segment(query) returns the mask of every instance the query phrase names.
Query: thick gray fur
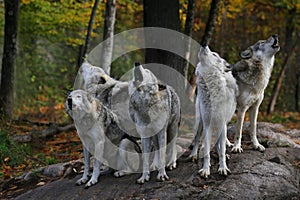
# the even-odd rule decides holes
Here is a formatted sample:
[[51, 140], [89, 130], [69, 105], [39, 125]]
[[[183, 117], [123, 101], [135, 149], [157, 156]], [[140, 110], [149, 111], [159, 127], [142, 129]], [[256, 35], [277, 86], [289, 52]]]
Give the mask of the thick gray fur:
[[141, 138], [143, 154], [143, 175], [136, 181], [141, 184], [150, 179], [150, 165], [149, 163], [152, 143], [154, 146], [155, 153], [153, 164], [158, 170], [157, 180], [163, 181], [169, 178], [166, 173], [165, 168], [166, 166], [172, 169], [176, 168], [176, 161], [177, 157], [176, 142], [178, 134], [178, 129], [180, 118], [180, 101], [178, 96], [173, 88], [160, 82], [151, 71], [142, 67], [142, 65], [136, 65], [134, 69], [134, 75], [132, 80], [129, 84], [129, 92], [130, 96], [129, 109], [130, 115], [136, 126], [137, 131]]
[[194, 129], [196, 133], [193, 150], [190, 155], [191, 158], [196, 159], [200, 138], [202, 142], [201, 153], [199, 156], [204, 158], [202, 169], [199, 171], [200, 175], [206, 178], [210, 175], [210, 154], [211, 138], [216, 136], [216, 145], [219, 157], [219, 168], [218, 170], [220, 174], [225, 175], [230, 171], [227, 166], [225, 157], [226, 149], [226, 145], [232, 145], [227, 139], [227, 123], [231, 120], [236, 108], [236, 99], [238, 92], [236, 82], [232, 75], [229, 63], [222, 58], [215, 52], [211, 52], [208, 46], [205, 47], [201, 47], [198, 55], [199, 61], [196, 71], [197, 79], [197, 93], [195, 109], [196, 109], [196, 116]]
[[[91, 94], [82, 90], [73, 90], [68, 96], [65, 103], [65, 111], [71, 116], [74, 121], [77, 132], [84, 146], [84, 160], [85, 166], [82, 178], [75, 183], [79, 185], [86, 183], [85, 187], [89, 187], [97, 183], [100, 172], [100, 165], [101, 163], [107, 166], [117, 166], [124, 173], [128, 171], [133, 171], [129, 167], [128, 163], [125, 163], [121, 154], [121, 159], [120, 156], [119, 147], [124, 148], [129, 151], [137, 151], [134, 147], [130, 150], [126, 148], [130, 145], [123, 146], [127, 141], [122, 140], [127, 137], [127, 133], [118, 126], [118, 118], [114, 113]], [[90, 180], [88, 180], [88, 175], [90, 167], [90, 156], [89, 151], [94, 155], [94, 163], [92, 176]]]

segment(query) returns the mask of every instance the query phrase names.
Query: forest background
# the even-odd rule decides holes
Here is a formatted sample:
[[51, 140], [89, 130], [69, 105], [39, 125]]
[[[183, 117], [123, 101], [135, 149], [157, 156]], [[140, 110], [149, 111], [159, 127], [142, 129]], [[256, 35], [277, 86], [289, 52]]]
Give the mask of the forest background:
[[[28, 168], [28, 157], [32, 158], [32, 152], [24, 157], [18, 158], [9, 153], [12, 149], [11, 143], [17, 151], [29, 152], [32, 145], [16, 144], [11, 141], [10, 136], [17, 132], [28, 132], [34, 129], [32, 124], [71, 124], [70, 120], [64, 112], [64, 104], [67, 89], [72, 89], [78, 71], [82, 48], [85, 44], [89, 22], [95, 1], [91, 0], [20, 0], [19, 9], [17, 41], [17, 52], [15, 61], [14, 96], [12, 115], [8, 118], [2, 115], [0, 126], [1, 135], [0, 150], [1, 177], [10, 177], [13, 170]], [[211, 38], [210, 47], [231, 63], [239, 61], [239, 52], [254, 43], [259, 39], [265, 39], [273, 34], [279, 34], [281, 49], [277, 55], [271, 79], [265, 93], [265, 97], [260, 110], [260, 121], [269, 121], [282, 123], [288, 126], [299, 128], [300, 68], [300, 30], [300, 2], [296, 0], [273, 0], [269, 1], [259, 0], [222, 0], [218, 5], [218, 14], [214, 33]], [[144, 9], [142, 0], [117, 0], [114, 30], [114, 35], [123, 31], [144, 26]], [[195, 0], [191, 37], [200, 42], [204, 33], [210, 10], [211, 1]], [[111, 76], [118, 79], [132, 67], [135, 61], [145, 62], [145, 50], [138, 50], [129, 53], [115, 60], [111, 66]], [[106, 0], [100, 1], [95, 16], [89, 45], [87, 51], [88, 52], [103, 41], [105, 10]], [[186, 34], [186, 26], [189, 0], [178, 0], [178, 4], [179, 22], [179, 31]], [[4, 41], [5, 9], [3, 0], [0, 3], [0, 36], [0, 62], [1, 70], [5, 67], [2, 63]], [[34, 160], [44, 164], [59, 162], [59, 156], [51, 156], [42, 154], [36, 155]], [[270, 110], [270, 105], [276, 92], [278, 93], [274, 110]], [[193, 69], [189, 68], [186, 79], [192, 80]], [[27, 128], [19, 124], [20, 120], [32, 123]], [[78, 139], [69, 139], [76, 137], [76, 133], [68, 136], [69, 140], [79, 143]], [[192, 49], [189, 51], [198, 51], [198, 49]]]

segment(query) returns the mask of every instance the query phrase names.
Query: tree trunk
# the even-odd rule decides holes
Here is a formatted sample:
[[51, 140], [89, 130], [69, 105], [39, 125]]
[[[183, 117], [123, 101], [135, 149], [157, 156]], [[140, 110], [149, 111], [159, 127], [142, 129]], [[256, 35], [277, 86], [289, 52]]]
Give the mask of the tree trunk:
[[2, 67], [0, 91], [1, 91], [0, 96], [0, 113], [5, 116], [12, 118], [13, 109], [14, 95], [14, 81], [15, 63], [17, 51], [17, 40], [18, 24], [18, 20], [20, 4], [20, 0], [4, 0], [5, 8], [5, 16], [4, 39], [4, 45], [3, 54]]
[[296, 7], [289, 10], [289, 15], [287, 19], [286, 34], [284, 50], [286, 57], [279, 75], [274, 85], [270, 101], [268, 106], [267, 113], [268, 114], [272, 114], [274, 111], [276, 102], [281, 88], [283, 79], [286, 71], [288, 67], [289, 61], [293, 54], [296, 47], [297, 42], [296, 40], [294, 45], [293, 42], [293, 35], [295, 31], [296, 17], [297, 10]]
[[91, 34], [93, 30], [94, 19], [95, 19], [97, 8], [98, 8], [99, 0], [95, 0], [92, 10], [92, 11], [89, 22], [88, 26], [87, 33], [85, 40], [85, 44], [80, 46], [80, 51], [78, 61], [78, 67], [80, 67], [83, 62], [85, 57], [86, 57], [87, 51], [89, 47], [90, 43], [90, 40]]
[[116, 0], [107, 0], [106, 5], [106, 9], [104, 25], [103, 45], [102, 54], [102, 61], [101, 66], [107, 74], [110, 74], [111, 66], [113, 51], [114, 37], [113, 39], [114, 33], [114, 29], [116, 10]]
[[[215, 27], [218, 14], [220, 5], [220, 0], [212, 0], [209, 15], [208, 22], [207, 20], [205, 31], [201, 41], [200, 44], [203, 46], [209, 45], [209, 43], [210, 41]], [[196, 80], [195, 69], [194, 67], [192, 74], [191, 78], [190, 78], [189, 82], [191, 86], [187, 88], [187, 94], [189, 98], [189, 99], [193, 101], [196, 89]]]
[[204, 35], [203, 36], [201, 41], [201, 45], [204, 46], [209, 45], [209, 43], [210, 41], [215, 27], [218, 14], [220, 5], [220, 0], [212, 0], [211, 5], [208, 21], [207, 21]]
[[[185, 93], [184, 84], [184, 66], [183, 68], [184, 59], [178, 55], [171, 52], [159, 49], [147, 48], [145, 51], [145, 62], [152, 65], [145, 66], [149, 68], [151, 67], [151, 71], [161, 80], [167, 84], [172, 86], [176, 91], [183, 103], [184, 91]], [[165, 28], [180, 32], [179, 4], [179, 0], [144, 0], [144, 27], [158, 27]], [[171, 35], [170, 38], [162, 33], [162, 36], [158, 38], [153, 38], [151, 33], [145, 31], [145, 42], [146, 46], [151, 46], [151, 44], [156, 44], [157, 46], [161, 46], [158, 44], [166, 44], [169, 49], [180, 49], [185, 50], [184, 41], [176, 38], [176, 41], [165, 41], [173, 37]]]
[[296, 46], [297, 45], [294, 45], [291, 50], [286, 57], [284, 61], [283, 66], [277, 79], [273, 88], [272, 93], [268, 107], [267, 114], [272, 114], [274, 111], [276, 102], [279, 95], [280, 90], [281, 88], [285, 73], [289, 65], [289, 62], [290, 60], [293, 56]]
[[[180, 31], [179, 7], [179, 0], [163, 0], [165, 1], [157, 0], [144, 0], [144, 27], [159, 27], [171, 29], [176, 31]], [[158, 63], [166, 65], [175, 69], [180, 73], [184, 75], [183, 69], [179, 62], [180, 60], [177, 56], [169, 52], [157, 49], [146, 49], [145, 56], [145, 63]], [[145, 33], [145, 37], [146, 45], [151, 37]], [[159, 42], [161, 41], [156, 41]]]
[[295, 91], [294, 95], [295, 105], [295, 111], [299, 112], [299, 93], [300, 85], [299, 87], [300, 79], [300, 69], [298, 65], [298, 69], [296, 75], [296, 80]]
[[[195, 4], [195, 0], [188, 0], [187, 16], [186, 17], [184, 34], [190, 37], [192, 37], [192, 33], [194, 20]], [[192, 38], [190, 38], [187, 43], [185, 49], [186, 47], [186, 52], [185, 59], [183, 67], [184, 67], [184, 76], [187, 81], [188, 76], [189, 64], [189, 62], [188, 61], [190, 57], [191, 39]], [[187, 86], [187, 82], [186, 80], [185, 87], [186, 88]]]

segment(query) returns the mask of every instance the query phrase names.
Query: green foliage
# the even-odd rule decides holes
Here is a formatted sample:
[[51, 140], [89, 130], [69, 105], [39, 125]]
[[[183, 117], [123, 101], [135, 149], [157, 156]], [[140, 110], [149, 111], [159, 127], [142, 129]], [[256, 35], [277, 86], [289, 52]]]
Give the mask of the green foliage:
[[0, 128], [0, 165], [4, 165], [3, 164], [15, 167], [21, 164], [25, 164], [26, 163], [25, 158], [26, 154], [28, 154], [30, 150], [28, 146], [25, 144], [20, 145], [16, 143], [12, 140], [7, 132], [8, 131], [2, 130]]
[[[76, 64], [80, 46], [84, 43], [85, 36], [88, 23], [94, 1], [62, 0], [57, 1], [49, 0], [21, 0], [18, 40], [18, 56], [16, 74], [16, 97], [17, 107], [16, 116], [36, 116], [47, 121], [56, 120], [62, 116], [56, 113], [56, 108], [61, 106], [65, 99], [65, 88], [71, 89], [77, 73], [77, 68]], [[291, 10], [296, 9], [296, 29], [295, 33], [299, 33], [300, 23], [299, 17], [300, 9], [300, 2], [296, 0], [273, 0], [269, 1], [259, 0], [224, 0], [221, 5], [217, 26], [211, 42], [211, 49], [218, 52], [231, 63], [235, 63], [239, 58], [238, 53], [259, 39], [266, 38], [270, 35], [275, 33], [279, 34], [281, 46], [284, 47], [288, 15]], [[143, 26], [143, 0], [117, 0], [115, 34], [126, 30]], [[144, 50], [139, 50], [120, 57], [112, 63], [112, 76], [119, 78], [130, 69], [135, 61], [144, 62]], [[211, 1], [199, 0], [196, 4], [193, 38], [200, 42], [204, 31], [209, 12]], [[89, 51], [103, 41], [102, 37], [105, 8], [105, 1], [101, 1], [98, 8], [92, 35], [92, 39]], [[295, 81], [287, 82], [278, 99], [277, 109], [292, 110], [294, 105], [293, 100]], [[265, 110], [275, 81], [285, 57], [283, 48], [277, 56], [272, 77], [266, 91], [265, 100], [261, 108]], [[188, 0], [180, 0], [180, 16], [182, 29], [184, 26]], [[3, 37], [4, 15], [0, 15], [0, 54], [3, 48]], [[296, 64], [291, 67], [290, 77], [285, 78], [295, 80]], [[0, 12], [4, 14], [4, 3], [0, 0]], [[51, 112], [54, 117], [50, 118], [45, 114], [46, 110], [49, 116]], [[299, 56], [297, 62], [294, 58], [292, 63], [299, 63]]]

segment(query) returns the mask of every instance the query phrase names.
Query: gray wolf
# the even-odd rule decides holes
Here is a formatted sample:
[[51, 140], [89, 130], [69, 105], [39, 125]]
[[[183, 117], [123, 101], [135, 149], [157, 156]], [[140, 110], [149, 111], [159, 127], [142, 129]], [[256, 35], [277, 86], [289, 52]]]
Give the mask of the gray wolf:
[[80, 89], [84, 90], [90, 93], [100, 100], [103, 104], [109, 108], [118, 116], [119, 120], [119, 124], [125, 131], [133, 136], [138, 136], [135, 129], [135, 126], [130, 117], [128, 107], [129, 109], [129, 101], [128, 82], [118, 81], [106, 74], [104, 70], [100, 67], [94, 66], [87, 62], [84, 62], [78, 72], [75, 85]]
[[[130, 117], [128, 107], [129, 109], [129, 103], [128, 82], [117, 81], [106, 74], [104, 70], [100, 67], [94, 66], [87, 62], [84, 62], [79, 69], [78, 74], [75, 81], [74, 88], [78, 88], [86, 91], [96, 98], [114, 113], [118, 116], [118, 125], [129, 134], [133, 136], [137, 137], [138, 135], [136, 131], [135, 126]], [[128, 155], [124, 151], [119, 154], [123, 155], [119, 160], [123, 162], [124, 166], [122, 167], [126, 170], [120, 170], [115, 172], [114, 175], [116, 177], [120, 177], [128, 174], [134, 172], [133, 170], [127, 170], [133, 167], [129, 167], [139, 162], [139, 158], [136, 158], [136, 155]], [[132, 143], [128, 142], [128, 147], [125, 144], [125, 139], [120, 146], [124, 149], [124, 148], [130, 148], [132, 145]]]
[[234, 65], [232, 71], [235, 78], [237, 82], [239, 90], [239, 95], [237, 98], [237, 119], [236, 132], [234, 144], [231, 152], [236, 152], [241, 153], [243, 150], [241, 146], [242, 130], [243, 123], [246, 111], [249, 110], [250, 118], [250, 130], [251, 138], [254, 148], [260, 151], [264, 151], [265, 150], [264, 146], [260, 144], [257, 138], [256, 130], [257, 124], [257, 118], [259, 107], [264, 97], [264, 91], [268, 84], [270, 78], [274, 63], [275, 55], [280, 49], [278, 37], [277, 35], [273, 35], [266, 40], [260, 40], [253, 45], [249, 47], [244, 51], [240, 53], [242, 59]]
[[216, 146], [219, 157], [219, 167], [218, 172], [223, 175], [227, 175], [230, 171], [226, 164], [226, 146], [231, 144], [227, 139], [227, 123], [231, 120], [236, 108], [236, 99], [238, 92], [237, 84], [231, 73], [230, 64], [222, 58], [216, 53], [211, 51], [208, 46], [204, 47], [201, 47], [198, 54], [199, 62], [196, 69], [197, 81], [197, 94], [195, 107], [196, 111], [195, 128], [196, 133], [193, 149], [189, 157], [196, 158], [199, 145], [200, 135], [201, 135], [203, 155], [204, 159], [202, 169], [199, 171], [200, 175], [206, 178], [210, 175], [210, 146], [213, 135], [216, 136]]
[[[124, 171], [132, 171], [132, 169], [128, 169], [129, 165], [126, 163], [118, 162], [123, 159], [119, 157], [119, 148], [126, 148], [130, 145], [124, 145], [128, 143], [126, 142], [122, 144], [122, 140], [126, 138], [138, 145], [129, 135], [118, 126], [118, 118], [114, 113], [91, 94], [82, 90], [73, 90], [68, 96], [65, 103], [66, 112], [71, 116], [74, 121], [77, 132], [84, 146], [84, 156], [85, 166], [82, 178], [75, 183], [79, 185], [86, 183], [85, 187], [89, 187], [97, 183], [100, 172], [100, 165], [101, 163], [107, 166], [116, 166]], [[94, 163], [92, 177], [88, 182], [88, 176], [90, 164], [90, 158], [89, 151], [94, 155]]]
[[141, 177], [136, 181], [141, 184], [150, 179], [150, 167], [149, 163], [152, 143], [153, 144], [155, 152], [153, 164], [158, 170], [157, 180], [163, 181], [169, 178], [166, 173], [165, 168], [166, 166], [172, 169], [176, 168], [177, 151], [176, 148], [176, 141], [178, 134], [178, 129], [180, 117], [180, 101], [178, 96], [173, 88], [167, 85], [161, 83], [151, 71], [142, 67], [139, 63], [135, 63], [133, 74], [133, 79], [130, 81], [128, 90], [130, 95], [129, 110], [130, 115], [136, 126], [136, 129], [141, 139], [143, 155], [143, 172]]

